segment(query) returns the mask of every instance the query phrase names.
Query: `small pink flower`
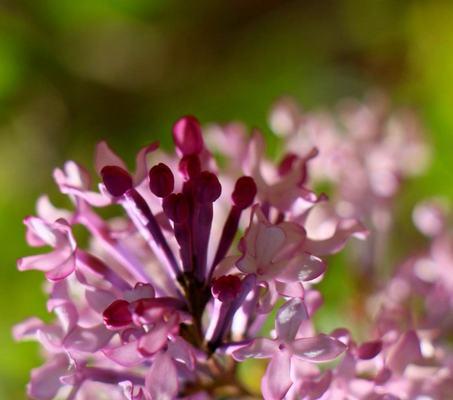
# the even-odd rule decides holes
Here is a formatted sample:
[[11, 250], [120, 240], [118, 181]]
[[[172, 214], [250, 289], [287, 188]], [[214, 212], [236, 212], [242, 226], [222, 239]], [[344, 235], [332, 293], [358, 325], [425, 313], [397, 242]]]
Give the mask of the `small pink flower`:
[[271, 358], [262, 382], [262, 390], [265, 400], [272, 400], [283, 399], [292, 384], [290, 370], [293, 357], [310, 362], [320, 362], [331, 361], [340, 355], [346, 348], [342, 343], [331, 337], [322, 334], [314, 337], [304, 338], [296, 338], [297, 332], [301, 323], [307, 318], [307, 312], [302, 299], [292, 299], [284, 304], [278, 311], [275, 326], [277, 339], [258, 338], [253, 340], [247, 345], [232, 352], [233, 357], [240, 361], [246, 358]]
[[25, 257], [18, 260], [18, 269], [22, 271], [32, 269], [44, 271], [48, 280], [53, 281], [58, 281], [65, 278], [73, 272], [75, 268], [76, 252], [77, 247], [69, 225], [65, 220], [60, 219], [52, 223], [49, 223], [39, 218], [33, 217], [29, 217], [24, 221], [27, 227], [27, 237], [29, 244], [35, 247], [48, 245], [54, 248], [52, 252], [45, 254]]

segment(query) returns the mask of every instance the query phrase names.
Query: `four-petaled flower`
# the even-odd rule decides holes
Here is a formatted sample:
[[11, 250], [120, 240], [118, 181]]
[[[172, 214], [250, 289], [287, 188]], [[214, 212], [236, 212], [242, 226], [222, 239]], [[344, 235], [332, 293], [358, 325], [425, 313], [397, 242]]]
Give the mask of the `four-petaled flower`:
[[293, 383], [290, 371], [293, 357], [309, 362], [316, 363], [330, 361], [339, 356], [347, 348], [344, 344], [332, 337], [322, 334], [312, 337], [297, 338], [298, 330], [301, 324], [308, 316], [303, 299], [295, 298], [285, 303], [278, 311], [275, 325], [276, 339], [260, 338], [254, 339], [245, 346], [233, 351], [231, 356], [240, 361], [246, 358], [271, 358], [261, 385], [263, 395], [266, 400], [277, 400], [283, 398]]

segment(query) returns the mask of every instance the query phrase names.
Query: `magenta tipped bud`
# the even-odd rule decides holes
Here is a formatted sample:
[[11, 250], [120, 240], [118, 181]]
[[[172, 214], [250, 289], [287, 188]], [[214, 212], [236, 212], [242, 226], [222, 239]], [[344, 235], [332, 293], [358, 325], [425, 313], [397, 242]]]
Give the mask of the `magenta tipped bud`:
[[234, 190], [231, 197], [233, 202], [235, 206], [241, 209], [244, 209], [250, 206], [253, 202], [257, 192], [257, 188], [254, 179], [248, 176], [244, 176], [239, 178], [236, 182]]
[[198, 156], [194, 155], [187, 155], [182, 158], [179, 163], [179, 170], [180, 172], [186, 180], [191, 179], [189, 178], [194, 178], [200, 174], [201, 170], [201, 164]]
[[197, 179], [195, 189], [195, 196], [198, 202], [203, 203], [212, 203], [216, 201], [220, 197], [221, 193], [221, 185], [216, 175], [208, 171], [204, 171], [200, 173]]
[[374, 341], [365, 342], [357, 348], [357, 354], [359, 358], [363, 360], [367, 360], [371, 359], [375, 357], [381, 352], [382, 348], [382, 341], [378, 340]]
[[127, 191], [133, 187], [133, 182], [132, 178], [129, 173], [120, 167], [116, 166], [106, 166], [102, 168], [101, 173], [102, 179], [107, 190], [112, 196], [117, 197], [121, 196]]
[[235, 275], [226, 275], [218, 278], [213, 281], [211, 289], [212, 295], [221, 302], [230, 301], [234, 299], [239, 295], [241, 288], [241, 281], [239, 277]]
[[[296, 155], [292, 153], [287, 153], [280, 163], [278, 167], [278, 172], [280, 176], [284, 176], [290, 173], [297, 165], [301, 159]], [[299, 185], [303, 185], [306, 181], [307, 177], [307, 172], [306, 159], [300, 166], [301, 170], [300, 171], [301, 173], [300, 178]]]
[[195, 155], [201, 153], [204, 147], [200, 124], [196, 118], [192, 116], [184, 116], [177, 121], [173, 126], [173, 137], [175, 145], [184, 156], [189, 155]]
[[129, 309], [129, 302], [122, 300], [116, 300], [108, 306], [103, 313], [103, 317], [105, 325], [110, 328], [122, 328], [132, 323], [132, 316]]
[[190, 210], [189, 203], [187, 197], [182, 192], [177, 194], [171, 194], [164, 199], [163, 204], [163, 209], [166, 216], [171, 220], [177, 223], [184, 222], [188, 218]]
[[280, 163], [278, 167], [278, 172], [280, 176], [283, 176], [289, 173], [293, 167], [295, 162], [298, 160], [298, 156], [292, 153], [287, 153]]
[[158, 197], [162, 198], [166, 197], [172, 193], [174, 188], [174, 177], [172, 172], [168, 166], [162, 163], [158, 163], [160, 164], [153, 166], [149, 172], [149, 186], [152, 193]]

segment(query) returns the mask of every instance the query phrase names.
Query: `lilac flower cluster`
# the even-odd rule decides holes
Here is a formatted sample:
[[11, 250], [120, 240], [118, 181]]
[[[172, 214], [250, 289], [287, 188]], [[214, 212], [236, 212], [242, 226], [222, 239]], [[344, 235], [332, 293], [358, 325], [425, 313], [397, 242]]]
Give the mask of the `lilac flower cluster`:
[[[264, 139], [257, 130], [249, 136], [241, 125], [212, 126], [203, 132], [198, 121], [190, 115], [175, 122], [172, 132], [177, 155], [165, 154], [154, 142], [137, 153], [135, 171], [131, 173], [121, 158], [102, 141], [96, 148], [95, 167], [101, 182], [94, 191], [88, 171], [71, 160], [53, 174], [60, 191], [68, 196], [74, 206], [71, 211], [55, 208], [46, 196], [38, 199], [37, 216], [25, 218], [27, 243], [34, 247], [50, 246], [49, 252], [18, 260], [18, 270], [42, 270], [47, 280], [48, 310], [57, 317], [51, 325], [33, 317], [14, 327], [14, 338], [39, 340], [46, 358], [44, 365], [33, 370], [27, 392], [32, 399], [117, 399], [140, 400], [239, 398], [289, 399], [383, 399], [444, 398], [453, 388], [453, 354], [446, 344], [453, 325], [451, 310], [453, 303], [453, 244], [443, 212], [431, 204], [421, 205], [413, 215], [419, 229], [434, 240], [429, 250], [411, 257], [396, 272], [392, 279], [369, 297], [367, 306], [372, 322], [365, 340], [358, 343], [350, 331], [341, 327], [327, 334], [317, 332], [312, 317], [322, 305], [322, 294], [315, 288], [326, 272], [326, 257], [341, 250], [350, 238], [366, 239], [369, 232], [380, 231], [382, 220], [391, 220], [391, 204], [403, 177], [414, 172], [412, 157], [422, 158], [426, 151], [412, 120], [406, 115], [394, 120], [366, 105], [349, 110], [341, 127], [330, 116], [302, 113], [287, 99], [276, 106], [271, 115], [271, 127], [284, 137], [285, 154], [277, 165], [266, 157]], [[238, 375], [238, 364], [249, 358], [270, 360], [261, 382], [261, 394], [253, 393]], [[336, 190], [332, 201], [310, 189], [309, 183], [328, 179]], [[105, 219], [95, 210], [104, 207], [123, 210], [116, 218]], [[85, 246], [75, 236], [81, 225], [91, 238]], [[275, 321], [270, 334], [264, 327], [267, 320]], [[420, 304], [416, 318], [412, 305], [416, 298]], [[219, 164], [209, 149], [222, 156]]]

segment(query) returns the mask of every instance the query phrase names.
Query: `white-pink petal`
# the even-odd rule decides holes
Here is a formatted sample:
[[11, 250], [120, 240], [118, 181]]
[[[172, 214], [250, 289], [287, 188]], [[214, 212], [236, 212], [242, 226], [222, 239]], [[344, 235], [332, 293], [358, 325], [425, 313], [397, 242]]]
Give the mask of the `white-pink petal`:
[[148, 173], [149, 169], [147, 165], [147, 155], [151, 152], [155, 151], [159, 146], [158, 142], [154, 142], [142, 148], [141, 148], [137, 154], [136, 159], [135, 171], [133, 177], [133, 181], [135, 185], [139, 184], [144, 180]]
[[145, 380], [145, 385], [146, 389], [151, 396], [151, 399], [156, 400], [173, 400], [176, 398], [178, 391], [178, 384], [177, 371], [173, 361], [170, 356], [165, 352], [160, 352], [155, 358], [152, 365], [147, 374]]
[[43, 321], [35, 317], [31, 317], [14, 326], [13, 329], [13, 335], [14, 339], [18, 341], [21, 340], [25, 340], [34, 339], [36, 335], [38, 330], [43, 328], [45, 325]]
[[133, 302], [141, 299], [150, 298], [154, 298], [155, 296], [155, 292], [153, 287], [149, 284], [137, 284], [134, 288], [125, 292], [123, 296], [125, 300], [129, 302]]
[[284, 398], [292, 384], [290, 375], [291, 355], [288, 351], [284, 351], [282, 352], [277, 352], [271, 360], [262, 379], [261, 385], [262, 395], [265, 400], [280, 400]]
[[340, 221], [337, 225], [335, 231], [331, 237], [321, 240], [315, 240], [307, 238], [305, 245], [305, 249], [310, 253], [320, 256], [334, 254], [341, 250], [345, 245], [348, 239], [354, 237], [363, 240], [368, 235], [368, 231], [361, 223], [354, 219], [346, 219]]
[[109, 291], [96, 288], [93, 290], [88, 288], [85, 292], [85, 297], [88, 304], [93, 310], [101, 314], [104, 312], [107, 307], [117, 299], [113, 293]]
[[94, 163], [96, 172], [100, 175], [101, 170], [106, 166], [116, 166], [121, 168], [127, 171], [127, 168], [124, 162], [109, 146], [105, 141], [100, 141], [96, 146], [95, 155], [95, 159]]
[[232, 352], [232, 357], [238, 361], [242, 361], [248, 358], [255, 358], [259, 359], [272, 357], [275, 352], [278, 351], [277, 344], [273, 340], [265, 338], [257, 338], [247, 345], [236, 350]]
[[105, 356], [113, 361], [118, 364], [125, 367], [133, 367], [138, 365], [142, 363], [145, 359], [139, 352], [137, 347], [138, 343], [137, 341], [132, 341], [128, 343], [120, 346], [110, 348], [106, 348], [102, 350]]
[[60, 381], [60, 377], [67, 373], [68, 367], [68, 361], [66, 356], [61, 355], [52, 359], [40, 367], [32, 370], [30, 383], [27, 386], [27, 393], [31, 398], [39, 400], [51, 400], [55, 397], [62, 385]]
[[69, 350], [75, 350], [88, 353], [94, 353], [106, 345], [114, 334], [114, 332], [110, 331], [102, 324], [89, 328], [76, 327], [66, 336], [63, 342], [65, 348]]
[[269, 266], [284, 244], [286, 236], [284, 232], [280, 227], [276, 226], [272, 226], [260, 225], [257, 236], [255, 246], [255, 253], [257, 261], [259, 268], [261, 264], [265, 267]]
[[166, 345], [167, 341], [168, 335], [171, 329], [171, 324], [161, 322], [157, 324], [153, 327], [151, 331], [142, 336], [139, 340], [138, 348], [141, 353], [146, 356], [150, 356], [160, 350]]
[[193, 353], [192, 348], [185, 340], [178, 336], [177, 336], [171, 340], [168, 345], [168, 352], [173, 359], [184, 364], [192, 371], [194, 367], [194, 362], [195, 362]]
[[415, 331], [409, 330], [400, 336], [400, 337], [396, 343], [389, 352], [387, 360], [387, 366], [394, 372], [402, 373], [408, 364], [421, 360], [423, 358], [421, 351], [420, 342], [417, 335]]
[[304, 301], [300, 298], [295, 298], [288, 301], [278, 310], [275, 323], [276, 327], [277, 335], [278, 339], [289, 342], [294, 339], [300, 326], [302, 322], [308, 318], [308, 313], [305, 306]]
[[282, 280], [291, 282], [298, 281], [310, 281], [317, 278], [324, 273], [326, 269], [326, 265], [324, 261], [318, 257], [306, 252], [304, 252], [299, 256], [291, 260], [288, 265], [279, 276]]
[[294, 341], [291, 345], [294, 356], [306, 361], [315, 362], [324, 362], [333, 360], [345, 351], [346, 347], [343, 343], [329, 336], [321, 334], [315, 337], [298, 339]]

